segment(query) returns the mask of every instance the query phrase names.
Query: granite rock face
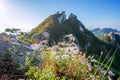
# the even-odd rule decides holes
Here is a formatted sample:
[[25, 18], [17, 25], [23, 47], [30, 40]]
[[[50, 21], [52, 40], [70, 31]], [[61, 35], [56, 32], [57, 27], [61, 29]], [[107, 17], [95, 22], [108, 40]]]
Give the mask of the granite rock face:
[[65, 11], [60, 12], [62, 13], [57, 12], [58, 18], [57, 17], [59, 24], [63, 23], [66, 19], [66, 16]]
[[[23, 64], [25, 63], [25, 58], [27, 53], [31, 53], [32, 54], [34, 50], [32, 49], [28, 43], [21, 41], [19, 41], [16, 37], [12, 35], [7, 35], [6, 33], [6, 36], [2, 36], [4, 35], [0, 36], [0, 54], [8, 53], [12, 53], [12, 54], [14, 58], [14, 60], [16, 63]], [[7, 42], [6, 40], [7, 38]]]

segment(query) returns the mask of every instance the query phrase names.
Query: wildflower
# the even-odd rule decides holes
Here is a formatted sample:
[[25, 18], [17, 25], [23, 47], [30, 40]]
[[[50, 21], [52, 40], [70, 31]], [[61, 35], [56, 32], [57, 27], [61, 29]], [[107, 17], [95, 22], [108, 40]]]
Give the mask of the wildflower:
[[64, 42], [61, 42], [61, 45], [64, 45]]
[[97, 60], [93, 59], [92, 58], [91, 62], [99, 62]]
[[72, 50], [68, 49], [68, 53], [69, 52]]
[[112, 71], [108, 71], [108, 74], [111, 76], [115, 76], [115, 75]]
[[107, 72], [107, 70], [103, 70], [102, 73], [105, 75]]
[[59, 60], [60, 58], [60, 56], [56, 56], [56, 59]]
[[89, 76], [92, 78], [95, 76], [91, 75]]
[[76, 55], [78, 53], [75, 51], [72, 53]]
[[75, 37], [74, 36], [70, 36], [70, 40], [74, 42], [75, 41]]
[[99, 76], [96, 76], [96, 78], [99, 78]]
[[66, 54], [72, 54], [71, 48], [66, 48], [65, 51]]
[[56, 51], [52, 51], [53, 55], [56, 55], [58, 53]]
[[90, 65], [88, 68], [89, 71], [92, 71], [92, 67]]
[[103, 52], [101, 52], [101, 55], [103, 55]]
[[86, 55], [87, 54], [83, 54], [83, 58], [85, 59]]
[[75, 48], [74, 46], [74, 50], [77, 50], [76, 46]]
[[66, 59], [71, 57], [68, 55], [64, 55], [63, 54], [62, 59]]
[[75, 46], [77, 47], [72, 47], [71, 50], [72, 48], [72, 53], [74, 53], [78, 54], [79, 52], [79, 47]]
[[79, 54], [82, 55], [84, 53], [80, 51]]

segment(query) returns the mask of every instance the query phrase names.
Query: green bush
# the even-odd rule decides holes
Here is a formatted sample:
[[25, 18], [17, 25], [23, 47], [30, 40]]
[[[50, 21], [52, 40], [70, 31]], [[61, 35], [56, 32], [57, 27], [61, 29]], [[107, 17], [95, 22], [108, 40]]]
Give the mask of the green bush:
[[[59, 54], [55, 55], [53, 55], [53, 51], [49, 50], [51, 51], [44, 51], [44, 54], [42, 54], [42, 62], [41, 66], [30, 66], [30, 67], [27, 73], [26, 74], [30, 79], [43, 80], [64, 80], [68, 79], [69, 80], [69, 79], [74, 80], [89, 80], [96, 79], [98, 80], [102, 78], [103, 79], [104, 79], [104, 75], [98, 71], [98, 67], [93, 66], [95, 67], [94, 68], [92, 67], [90, 62], [88, 61], [91, 59], [88, 59], [84, 56], [86, 55], [80, 54], [74, 54], [65, 56], [65, 54], [62, 53], [60, 54], [58, 51]], [[97, 69], [97, 73], [95, 75], [95, 73]], [[64, 55], [60, 55], [62, 54]]]

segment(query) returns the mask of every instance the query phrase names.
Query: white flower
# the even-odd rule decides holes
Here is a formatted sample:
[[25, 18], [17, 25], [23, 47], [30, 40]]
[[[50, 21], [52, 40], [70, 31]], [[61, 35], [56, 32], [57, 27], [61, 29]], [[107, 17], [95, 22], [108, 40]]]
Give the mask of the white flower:
[[65, 49], [66, 54], [78, 54], [79, 52], [79, 47], [75, 46], [76, 47], [69, 47]]
[[103, 70], [102, 73], [105, 75], [107, 72], [107, 70]]
[[91, 62], [98, 62], [96, 59], [92, 59]]
[[89, 71], [92, 71], [92, 67], [90, 65], [88, 68]]
[[69, 37], [71, 41], [75, 41], [75, 37], [73, 36], [71, 36]]
[[56, 56], [57, 61], [59, 58], [60, 60], [60, 56]]
[[58, 53], [56, 51], [52, 51], [53, 55], [56, 55]]
[[112, 71], [108, 71], [108, 74], [111, 76], [115, 76], [115, 75]]
[[63, 59], [66, 59], [71, 57], [68, 55], [64, 55], [60, 57]]
[[72, 53], [70, 48], [66, 48], [65, 51], [66, 54], [72, 54]]

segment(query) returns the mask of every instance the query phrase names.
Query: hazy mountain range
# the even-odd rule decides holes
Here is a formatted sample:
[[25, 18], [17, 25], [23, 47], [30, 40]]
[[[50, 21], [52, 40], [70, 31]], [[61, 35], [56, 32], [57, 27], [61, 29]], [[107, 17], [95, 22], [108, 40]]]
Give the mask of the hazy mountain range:
[[104, 35], [105, 34], [107, 34], [111, 32], [114, 33], [120, 33], [120, 31], [116, 30], [118, 29], [106, 28], [97, 28], [92, 30], [91, 30], [94, 35], [99, 38], [100, 37]]

